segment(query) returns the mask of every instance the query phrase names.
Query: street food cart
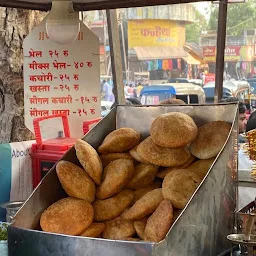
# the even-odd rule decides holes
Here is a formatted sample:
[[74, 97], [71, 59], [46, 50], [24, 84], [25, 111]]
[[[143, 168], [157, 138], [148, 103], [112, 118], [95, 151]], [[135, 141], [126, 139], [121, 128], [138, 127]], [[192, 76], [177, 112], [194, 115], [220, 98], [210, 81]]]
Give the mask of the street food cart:
[[[223, 255], [222, 253], [230, 249], [230, 244], [226, 238], [233, 231], [234, 223], [234, 214], [236, 205], [237, 139], [237, 104], [229, 104], [227, 105], [211, 105], [155, 106], [150, 107], [120, 106], [114, 109], [83, 138], [96, 148], [100, 145], [104, 137], [116, 128], [129, 127], [134, 129], [141, 133], [144, 138], [148, 136], [151, 123], [154, 118], [163, 113], [177, 111], [189, 114], [199, 126], [210, 121], [222, 120], [232, 123], [232, 128], [228, 140], [209, 171], [206, 177], [192, 197], [190, 201], [168, 233], [167, 237], [160, 243], [122, 241], [107, 240], [98, 238], [85, 238], [40, 232], [39, 221], [42, 212], [54, 202], [64, 197], [65, 193], [61, 186], [57, 176], [55, 167], [51, 169], [16, 216], [15, 221], [9, 228], [9, 256], [28, 255], [67, 255], [165, 255], [188, 255]], [[62, 159], [78, 164], [74, 147]]]
[[[210, 121], [222, 120], [232, 123], [232, 128], [225, 144], [203, 181], [192, 196], [189, 203], [179, 216], [163, 241], [159, 243], [108, 240], [97, 238], [87, 238], [47, 233], [40, 231], [39, 220], [42, 212], [52, 203], [66, 195], [57, 178], [55, 166], [51, 169], [17, 214], [13, 223], [9, 228], [9, 236], [8, 240], [10, 256], [27, 255], [39, 256], [48, 255], [58, 256], [63, 255], [158, 255], [182, 255], [209, 256], [222, 255], [231, 250], [231, 244], [226, 238], [228, 234], [232, 233], [235, 226], [236, 194], [237, 180], [237, 163], [238, 109], [237, 104], [213, 105], [157, 106], [151, 107], [117, 106], [90, 131], [83, 139], [95, 147], [99, 146], [105, 136], [116, 128], [127, 127], [137, 129], [145, 138], [149, 133], [149, 128], [154, 118], [163, 113], [177, 111], [188, 114], [193, 117], [196, 123], [200, 125]], [[82, 0], [73, 2], [75, 10], [92, 10], [107, 9], [107, 14], [114, 86], [117, 103], [121, 104], [125, 102], [122, 83], [122, 74], [119, 42], [116, 13], [114, 9], [152, 5], [158, 5], [182, 3], [176, 0], [161, 0], [156, 2], [151, 0], [125, 1], [116, 0], [108, 1], [98, 1]], [[216, 99], [221, 98], [224, 62], [225, 29], [227, 1], [220, 1], [218, 46], [217, 57], [217, 73], [215, 94]], [[48, 11], [51, 7], [51, 1], [30, 0], [26, 1], [8, 1], [0, 0], [0, 6], [32, 9]], [[74, 148], [72, 148], [61, 158], [78, 164]]]

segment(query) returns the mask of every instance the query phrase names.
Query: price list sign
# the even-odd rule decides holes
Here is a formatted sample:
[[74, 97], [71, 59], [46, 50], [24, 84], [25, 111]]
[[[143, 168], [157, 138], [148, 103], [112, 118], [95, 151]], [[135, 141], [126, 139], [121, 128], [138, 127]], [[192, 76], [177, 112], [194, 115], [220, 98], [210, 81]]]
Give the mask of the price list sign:
[[[71, 136], [78, 138], [83, 137], [83, 121], [100, 117], [100, 72], [99, 47], [99, 39], [85, 25], [81, 23], [81, 28], [78, 37], [72, 44], [60, 45], [49, 39], [46, 32], [44, 19], [41, 24], [34, 29], [24, 40], [23, 46], [24, 54], [24, 99], [25, 121], [26, 126], [34, 133], [33, 120], [35, 118], [64, 113], [68, 114]], [[51, 119], [50, 125], [54, 128], [56, 125], [54, 119]], [[48, 129], [50, 134], [51, 129]]]

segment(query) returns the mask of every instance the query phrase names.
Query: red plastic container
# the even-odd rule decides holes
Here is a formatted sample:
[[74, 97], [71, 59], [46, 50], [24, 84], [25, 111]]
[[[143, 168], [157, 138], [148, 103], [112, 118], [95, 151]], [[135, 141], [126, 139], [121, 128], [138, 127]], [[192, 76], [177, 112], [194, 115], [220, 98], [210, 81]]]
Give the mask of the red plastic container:
[[[66, 114], [59, 114], [57, 115], [53, 115], [45, 117], [37, 118], [33, 119], [34, 130], [36, 139], [36, 143], [32, 144], [32, 149], [31, 156], [32, 160], [33, 180], [33, 189], [37, 186], [41, 180], [45, 175], [63, 155], [75, 144], [76, 139], [70, 137], [70, 133], [68, 121], [68, 118]], [[43, 120], [55, 118], [59, 118], [61, 116], [64, 130], [64, 137], [54, 139], [42, 140], [42, 137], [39, 124]]]
[[97, 123], [103, 118], [96, 118], [98, 119], [94, 119], [83, 122], [83, 132], [85, 135], [88, 131], [89, 133], [90, 128], [90, 124], [91, 125], [95, 123]]

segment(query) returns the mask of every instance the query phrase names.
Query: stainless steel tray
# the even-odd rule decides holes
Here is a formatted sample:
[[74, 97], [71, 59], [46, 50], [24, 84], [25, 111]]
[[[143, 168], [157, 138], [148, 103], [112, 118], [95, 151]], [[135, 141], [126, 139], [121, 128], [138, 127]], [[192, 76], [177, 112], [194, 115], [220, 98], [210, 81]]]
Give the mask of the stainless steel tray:
[[[193, 105], [171, 106], [154, 106], [150, 107], [120, 106], [116, 108], [87, 134], [84, 139], [97, 148], [108, 133], [118, 127], [131, 127], [142, 133], [144, 137], [148, 136], [151, 123], [158, 115], [163, 113], [177, 111], [186, 113], [193, 117], [197, 124], [201, 125], [209, 121], [222, 120], [233, 123], [232, 130], [226, 143], [204, 180], [192, 197], [189, 203], [174, 224], [163, 241], [157, 244], [143, 242], [117, 241], [69, 236], [40, 232], [39, 221], [41, 213], [51, 204], [65, 195], [56, 175], [55, 167], [52, 168], [20, 210], [16, 216], [15, 221], [9, 229], [9, 256], [21, 256], [25, 255], [42, 256], [72, 256], [102, 255], [107, 256], [145, 255], [200, 256], [216, 256], [230, 248], [230, 243], [226, 240], [227, 235], [232, 233], [234, 225], [234, 214], [236, 206], [237, 164], [237, 134], [238, 127], [237, 104], [220, 104], [218, 105]], [[73, 147], [63, 158], [74, 163], [79, 164]]]

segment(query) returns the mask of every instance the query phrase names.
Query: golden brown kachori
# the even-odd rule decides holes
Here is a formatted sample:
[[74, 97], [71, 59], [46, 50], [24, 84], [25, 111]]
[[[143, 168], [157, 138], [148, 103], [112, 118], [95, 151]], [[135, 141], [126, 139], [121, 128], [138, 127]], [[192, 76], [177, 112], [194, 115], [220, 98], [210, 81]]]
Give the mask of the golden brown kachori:
[[134, 189], [142, 188], [152, 184], [158, 169], [156, 166], [148, 164], [144, 164], [142, 163], [137, 165], [136, 164], [133, 177], [130, 179], [126, 186], [127, 188]]
[[191, 145], [190, 150], [191, 148], [191, 153], [195, 156], [200, 159], [209, 159], [214, 157], [217, 156], [226, 141], [229, 134], [231, 128], [231, 124], [223, 121], [215, 121], [207, 123], [199, 128], [198, 135], [197, 137]]
[[95, 198], [95, 193], [96, 189], [95, 184], [93, 181], [85, 171], [81, 168], [72, 163], [67, 161], [62, 160], [57, 163], [56, 170], [57, 175], [62, 186], [66, 193], [71, 197], [73, 197], [83, 199], [89, 202], [93, 202]]
[[153, 184], [150, 185], [146, 187], [137, 189], [134, 192], [134, 202], [138, 200], [143, 196], [149, 192], [155, 189], [160, 188], [162, 187], [162, 183], [157, 181], [154, 181]]
[[188, 169], [175, 169], [168, 173], [170, 179], [171, 176], [177, 175], [181, 173], [185, 174], [193, 179], [196, 183], [200, 183], [202, 180], [201, 176], [196, 173], [191, 171]]
[[171, 167], [163, 168], [158, 171], [156, 175], [156, 177], [163, 179], [167, 174], [174, 170], [179, 169], [184, 169], [191, 165], [194, 161], [196, 159], [195, 156], [191, 155], [187, 162], [180, 166], [175, 167]]
[[140, 141], [140, 135], [138, 132], [131, 128], [121, 128], [116, 130], [115, 130], [106, 136], [103, 142], [98, 149], [98, 152], [103, 153], [120, 153], [125, 152], [131, 149], [137, 145]]
[[170, 200], [164, 199], [159, 205], [153, 214], [148, 218], [145, 229], [144, 234], [144, 240], [147, 241], [155, 242], [157, 243], [164, 239], [166, 235], [170, 228], [173, 221], [173, 208]]
[[108, 154], [103, 154], [100, 156], [103, 166], [104, 167], [105, 167], [111, 162], [115, 160], [121, 159], [125, 159], [132, 160], [134, 161], [133, 157], [128, 153], [106, 153]]
[[201, 177], [201, 179], [203, 179], [207, 173], [213, 163], [215, 159], [216, 158], [210, 158], [212, 159], [199, 160], [195, 162], [188, 167], [186, 168], [190, 171], [195, 173]]
[[102, 173], [103, 169], [101, 161], [99, 156], [97, 152], [91, 145], [84, 141], [80, 139], [79, 138], [76, 142], [75, 147], [77, 157], [79, 161], [85, 170], [88, 174], [94, 181], [98, 186], [101, 182], [102, 178]]
[[70, 235], [77, 235], [81, 234], [84, 230], [90, 226], [93, 220], [94, 212], [93, 208], [91, 204], [84, 200], [70, 197], [60, 200], [49, 206], [42, 214], [40, 220], [40, 224], [43, 231], [47, 232], [63, 234]]
[[129, 220], [126, 220], [120, 218], [120, 217], [113, 220], [109, 221], [105, 223], [106, 226], [103, 232], [103, 238], [108, 239], [112, 239], [114, 240], [119, 239], [117, 240], [124, 239], [125, 241], [125, 238], [132, 237], [136, 232], [133, 225], [133, 222]]
[[154, 165], [166, 167], [171, 167], [183, 165], [183, 164], [189, 160], [191, 154], [187, 147], [171, 148], [161, 147], [155, 144], [152, 140], [151, 136], [149, 136], [149, 137], [142, 141], [138, 146], [137, 151], [141, 156], [152, 164]]
[[146, 217], [140, 220], [135, 220], [133, 223], [135, 229], [138, 236], [142, 239], [144, 239], [144, 235], [145, 227], [147, 223], [148, 218]]
[[94, 212], [94, 220], [98, 222], [104, 221], [111, 220], [119, 216], [132, 204], [134, 197], [134, 192], [131, 190], [125, 189], [127, 190], [122, 190], [121, 192], [114, 196], [110, 198], [103, 200], [95, 200], [93, 204]]
[[154, 189], [146, 194], [138, 200], [135, 203], [132, 207], [123, 213], [121, 217], [124, 219], [133, 220], [137, 220], [141, 219], [154, 212], [160, 203], [163, 199], [162, 189]]
[[134, 165], [132, 160], [122, 159], [118, 159], [113, 161], [104, 169], [104, 178], [103, 182], [99, 185], [96, 191], [96, 197], [99, 199], [105, 199], [110, 197], [120, 192], [122, 189], [127, 183], [130, 180], [134, 173]]
[[150, 132], [153, 142], [159, 146], [163, 147], [174, 148], [181, 147], [185, 146], [195, 140], [198, 132], [198, 128], [194, 121], [191, 117], [186, 114], [178, 112], [170, 112], [161, 115], [156, 118], [152, 123]]
[[102, 233], [105, 227], [105, 224], [103, 223], [99, 223], [93, 222], [85, 231], [84, 230], [80, 236], [87, 237], [92, 237], [96, 238], [100, 237], [100, 236]]
[[163, 197], [170, 200], [173, 206], [178, 209], [183, 209], [196, 189], [198, 184], [196, 178], [195, 180], [194, 175], [188, 171], [189, 172], [182, 172], [178, 173], [175, 175], [173, 175], [173, 172], [170, 173], [164, 178], [162, 186]]
[[132, 157], [137, 161], [140, 163], [149, 164], [150, 164], [147, 160], [143, 159], [138, 153], [137, 150], [138, 144], [136, 147], [132, 148], [129, 152]]

